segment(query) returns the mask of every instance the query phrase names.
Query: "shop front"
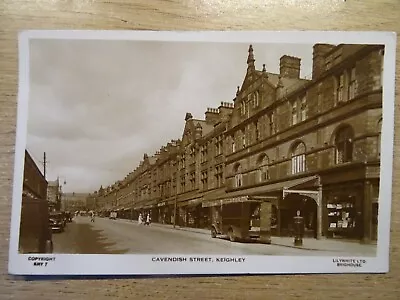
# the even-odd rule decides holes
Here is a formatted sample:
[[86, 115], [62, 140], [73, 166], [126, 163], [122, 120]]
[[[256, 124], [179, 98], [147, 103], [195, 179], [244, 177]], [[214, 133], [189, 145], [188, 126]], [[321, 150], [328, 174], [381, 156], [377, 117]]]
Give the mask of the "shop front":
[[350, 239], [357, 240], [368, 243], [372, 241], [376, 241], [378, 237], [378, 210], [379, 181], [363, 181], [343, 183], [334, 185], [326, 186], [324, 191], [325, 215], [325, 233], [327, 237], [333, 238]]
[[204, 209], [202, 206], [202, 202], [203, 198], [199, 198], [183, 201], [178, 203], [178, 208], [179, 214], [178, 225], [187, 227], [198, 228], [207, 228], [208, 224], [208, 209]]

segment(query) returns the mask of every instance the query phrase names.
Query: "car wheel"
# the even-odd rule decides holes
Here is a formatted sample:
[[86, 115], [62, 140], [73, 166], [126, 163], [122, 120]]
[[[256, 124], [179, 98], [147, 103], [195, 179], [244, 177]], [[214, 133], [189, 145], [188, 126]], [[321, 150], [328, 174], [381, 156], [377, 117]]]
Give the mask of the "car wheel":
[[216, 238], [217, 234], [217, 232], [214, 226], [213, 228], [212, 226], [211, 231], [211, 236], [212, 238]]

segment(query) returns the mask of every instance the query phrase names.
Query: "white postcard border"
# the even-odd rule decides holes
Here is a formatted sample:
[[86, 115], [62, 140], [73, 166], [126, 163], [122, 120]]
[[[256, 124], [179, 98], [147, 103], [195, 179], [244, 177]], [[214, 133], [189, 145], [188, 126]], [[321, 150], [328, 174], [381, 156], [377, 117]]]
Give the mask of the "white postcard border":
[[[317, 31], [234, 31], [227, 32], [207, 31], [192, 32], [124, 31], [79, 31], [49, 30], [39, 31], [33, 30], [19, 33], [19, 77], [17, 123], [11, 221], [9, 257], [9, 270], [10, 274], [31, 275], [148, 275], [175, 274], [279, 274], [302, 273], [383, 273], [389, 271], [390, 220], [391, 214], [394, 122], [395, 74], [396, 34], [392, 32], [339, 32]], [[121, 255], [69, 254], [18, 254], [18, 247], [24, 156], [26, 143], [29, 89], [29, 39], [84, 39], [156, 41], [216, 42], [307, 44], [318, 43], [385, 44], [383, 88], [383, 116], [381, 145], [384, 150], [381, 160], [377, 256], [373, 257], [274, 256], [198, 255], [137, 255], [125, 254]], [[212, 258], [213, 262], [152, 262], [153, 257], [204, 257]], [[338, 267], [335, 259], [352, 260], [356, 267]], [[216, 262], [218, 257], [232, 258], [246, 258], [240, 262]], [[45, 267], [34, 266], [34, 261], [47, 262]]]

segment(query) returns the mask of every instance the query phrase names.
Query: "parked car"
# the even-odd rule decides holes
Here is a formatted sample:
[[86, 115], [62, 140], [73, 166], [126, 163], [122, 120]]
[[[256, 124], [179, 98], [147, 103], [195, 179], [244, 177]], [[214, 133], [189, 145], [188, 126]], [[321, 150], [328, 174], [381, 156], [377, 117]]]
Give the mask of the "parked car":
[[53, 232], [63, 232], [65, 228], [65, 220], [64, 216], [62, 212], [51, 212], [49, 218], [49, 225]]

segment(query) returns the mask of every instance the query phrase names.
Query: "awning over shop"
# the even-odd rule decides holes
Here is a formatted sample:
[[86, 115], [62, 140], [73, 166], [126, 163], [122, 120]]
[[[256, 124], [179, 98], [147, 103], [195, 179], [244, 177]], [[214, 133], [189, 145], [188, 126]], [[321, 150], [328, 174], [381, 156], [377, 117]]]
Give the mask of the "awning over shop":
[[157, 200], [153, 200], [151, 201], [144, 201], [140, 203], [135, 204], [134, 207], [135, 210], [140, 209], [146, 209], [151, 208], [156, 206]]
[[204, 207], [216, 206], [224, 204], [241, 202], [248, 201], [259, 201], [262, 199], [257, 199], [257, 197], [266, 197], [265, 194], [282, 191], [286, 189], [300, 186], [305, 184], [314, 185], [316, 180], [318, 180], [319, 176], [307, 176], [309, 177], [304, 177], [270, 184], [258, 187], [235, 192], [230, 193], [226, 193], [224, 197], [220, 197], [208, 200], [203, 202], [202, 205]]
[[202, 207], [205, 207], [220, 206], [224, 204], [242, 203], [245, 202], [261, 202], [271, 200], [275, 200], [276, 198], [277, 197], [272, 197], [264, 196], [266, 197], [260, 196], [259, 197], [253, 196], [239, 196], [241, 197], [237, 197], [220, 199], [205, 201], [202, 203]]
[[199, 198], [193, 199], [185, 201], [179, 202], [177, 204], [178, 207], [194, 207], [201, 204], [203, 200], [203, 198], [201, 197]]

